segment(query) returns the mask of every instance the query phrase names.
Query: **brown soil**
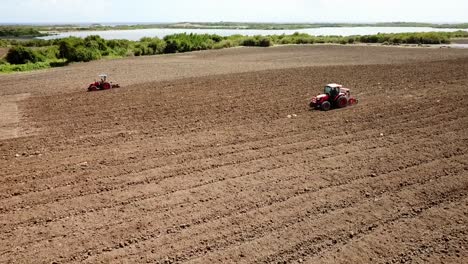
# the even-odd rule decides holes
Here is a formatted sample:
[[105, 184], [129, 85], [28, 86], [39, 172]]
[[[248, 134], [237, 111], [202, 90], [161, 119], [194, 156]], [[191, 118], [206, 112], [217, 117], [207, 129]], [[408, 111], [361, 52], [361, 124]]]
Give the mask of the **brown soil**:
[[[466, 263], [468, 259], [468, 89], [468, 50], [322, 46], [316, 47], [305, 46], [262, 49], [242, 49], [95, 62], [46, 71], [0, 76], [0, 94], [31, 93], [30, 97], [17, 102], [21, 130], [35, 131], [34, 135], [7, 138], [0, 141], [0, 263], [170, 263], [174, 262], [217, 263], [279, 263]], [[327, 82], [345, 83], [360, 100], [357, 106], [328, 112], [308, 110], [308, 100]], [[87, 79], [105, 69], [124, 86], [119, 90], [85, 93]]]
[[459, 44], [468, 44], [468, 38], [461, 38], [459, 39], [455, 39], [451, 40], [452, 43]]
[[0, 48], [0, 59], [4, 57], [5, 57], [8, 52], [9, 49], [7, 48]]
[[0, 96], [0, 113], [2, 113], [0, 120], [0, 140], [2, 139], [15, 138], [24, 135], [20, 131], [20, 127], [21, 119], [20, 121], [21, 114], [18, 107], [18, 102], [27, 98], [30, 94], [18, 94], [12, 95]]

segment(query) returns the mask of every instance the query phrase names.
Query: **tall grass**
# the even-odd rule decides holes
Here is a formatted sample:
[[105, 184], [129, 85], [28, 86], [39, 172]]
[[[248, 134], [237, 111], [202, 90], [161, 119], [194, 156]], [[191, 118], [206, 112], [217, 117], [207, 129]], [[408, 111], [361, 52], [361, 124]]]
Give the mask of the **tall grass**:
[[41, 62], [21, 64], [10, 64], [5, 61], [0, 61], [0, 73], [7, 73], [16, 72], [31, 71], [36, 70], [45, 69], [53, 67], [57, 67], [66, 65], [66, 62], [62, 60], [58, 60]]

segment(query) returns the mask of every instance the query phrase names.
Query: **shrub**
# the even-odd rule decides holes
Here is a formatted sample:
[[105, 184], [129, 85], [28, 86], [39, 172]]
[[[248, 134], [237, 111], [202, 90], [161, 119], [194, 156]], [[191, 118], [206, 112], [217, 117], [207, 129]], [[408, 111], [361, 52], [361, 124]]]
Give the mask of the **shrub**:
[[378, 41], [379, 40], [377, 35], [369, 35], [367, 36], [361, 36], [360, 38], [360, 42], [365, 43], [377, 43]]
[[149, 48], [147, 43], [137, 43], [134, 48], [134, 52], [133, 50], [135, 56], [152, 55], [154, 53], [153, 49]]
[[121, 57], [125, 56], [134, 55], [134, 50], [130, 50], [133, 48], [131, 48], [132, 42], [128, 40], [108, 40], [110, 41], [106, 41], [107, 49], [107, 50], [102, 52], [102, 55], [107, 56], [114, 56]]
[[0, 47], [8, 47], [8, 45], [9, 43], [5, 40], [0, 39]]
[[167, 39], [166, 41], [165, 39], [166, 45], [164, 52], [165, 53], [176, 53], [178, 51], [180, 43], [179, 44], [179, 40], [175, 39]]
[[280, 44], [284, 45], [289, 44], [291, 44], [291, 39], [289, 38], [282, 38], [278, 40], [277, 43]]
[[57, 46], [50, 46], [48, 47], [39, 48], [38, 47], [37, 52], [45, 58], [49, 60], [55, 60], [58, 58], [59, 54], [59, 50]]
[[227, 39], [225, 40], [223, 40], [217, 43], [215, 43], [213, 48], [217, 49], [228, 48], [234, 47], [237, 46], [235, 42], [233, 40]]
[[128, 40], [110, 40], [108, 41], [107, 42], [107, 46], [112, 49], [124, 48], [125, 49], [129, 48], [131, 42]]
[[244, 37], [240, 43], [240, 45], [245, 46], [250, 46], [267, 47], [271, 46], [273, 43], [272, 38], [269, 36], [254, 36], [252, 37]]
[[184, 33], [180, 34], [167, 35], [164, 39], [166, 45], [164, 51], [166, 53], [186, 52], [191, 51], [203, 50], [210, 49], [214, 48], [216, 44], [223, 40], [223, 37], [217, 35], [203, 34], [189, 34]]
[[245, 37], [241, 43], [242, 46], [255, 46], [259, 45], [257, 43], [257, 39], [254, 37], [247, 37], [246, 39]]
[[92, 60], [96, 60], [101, 58], [103, 53], [107, 52], [107, 46], [104, 39], [97, 36], [90, 36], [84, 39], [72, 37], [63, 39], [59, 42], [58, 55], [59, 58], [63, 58], [70, 62], [87, 62]]
[[212, 34], [213, 35], [209, 35], [209, 38], [215, 43], [221, 42], [221, 41], [225, 39], [223, 37], [218, 35]]
[[107, 49], [107, 47], [106, 40], [97, 35], [90, 35], [84, 39], [84, 45], [91, 48], [100, 50], [101, 51], [106, 51]]
[[315, 42], [321, 44], [326, 43], [324, 39], [322, 38], [317, 38]]
[[67, 59], [69, 61], [82, 62], [86, 62], [94, 60], [97, 60], [101, 58], [101, 55], [99, 51], [95, 49], [92, 49], [80, 46], [81, 47], [76, 48], [73, 53], [71, 58]]
[[6, 59], [9, 63], [14, 64], [18, 64], [33, 63], [43, 61], [45, 60], [45, 58], [33, 50], [32, 49], [21, 46], [17, 46], [10, 49], [7, 54]]
[[283, 44], [312, 44], [316, 42], [315, 37], [307, 34], [297, 32], [291, 35], [282, 35], [278, 40], [276, 43]]
[[84, 40], [80, 38], [72, 37], [68, 37], [70, 38], [65, 38], [58, 41], [59, 51], [59, 58], [64, 58], [68, 60], [69, 60], [74, 57], [74, 55], [78, 46], [84, 46]]
[[24, 46], [29, 47], [43, 47], [55, 45], [55, 43], [54, 45], [55, 40], [51, 40], [35, 39], [30, 39], [32, 40], [25, 41], [21, 44]]
[[158, 38], [152, 38], [147, 42], [148, 47], [152, 49], [153, 50], [152, 54], [160, 54], [164, 53], [166, 46], [166, 42]]
[[428, 32], [426, 33], [410, 33], [388, 34], [381, 34], [365, 36], [362, 36], [358, 39], [363, 43], [377, 43], [400, 44], [435, 44], [450, 43], [450, 38], [459, 33], [439, 32]]
[[293, 42], [295, 44], [312, 44], [316, 41], [311, 37], [297, 37], [299, 38], [295, 38]]
[[259, 38], [258, 42], [258, 46], [263, 47], [268, 47], [272, 45], [272, 42], [269, 37], [262, 37], [260, 38]]
[[213, 49], [215, 44], [215, 41], [211, 39], [209, 39], [205, 40], [206, 41], [200, 43], [200, 45], [195, 47], [197, 51], [198, 50], [204, 50]]

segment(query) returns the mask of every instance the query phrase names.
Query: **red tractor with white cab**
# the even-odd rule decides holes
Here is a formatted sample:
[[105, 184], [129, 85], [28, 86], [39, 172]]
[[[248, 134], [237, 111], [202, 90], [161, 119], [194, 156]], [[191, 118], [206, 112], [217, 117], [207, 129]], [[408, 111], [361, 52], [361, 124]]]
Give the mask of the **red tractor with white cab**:
[[310, 107], [314, 109], [320, 109], [324, 111], [328, 111], [332, 108], [342, 108], [353, 105], [358, 103], [357, 99], [351, 96], [350, 89], [346, 88], [339, 84], [333, 83], [325, 86], [323, 95], [322, 93], [312, 98], [310, 103]]
[[93, 91], [106, 90], [114, 88], [118, 88], [120, 87], [119, 84], [112, 84], [112, 82], [108, 82], [107, 79], [107, 74], [100, 74], [99, 77], [100, 77], [100, 81], [96, 81], [92, 83], [88, 86], [88, 91]]

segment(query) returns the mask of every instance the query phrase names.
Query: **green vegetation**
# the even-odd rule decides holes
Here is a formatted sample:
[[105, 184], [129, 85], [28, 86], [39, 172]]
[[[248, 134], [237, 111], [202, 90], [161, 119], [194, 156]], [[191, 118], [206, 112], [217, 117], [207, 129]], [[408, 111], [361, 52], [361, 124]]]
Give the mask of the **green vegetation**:
[[21, 46], [15, 46], [10, 48], [5, 58], [0, 59], [0, 72], [28, 71], [48, 68], [58, 66], [63, 66], [66, 62], [65, 60], [57, 58], [59, 52], [57, 46], [52, 46], [40, 48], [32, 48]]
[[3, 48], [8, 46], [9, 45], [9, 41], [4, 40], [0, 39], [0, 48]]
[[403, 33], [401, 34], [383, 34], [371, 35], [363, 36], [359, 37], [359, 42], [366, 43], [374, 43], [397, 44], [446, 44], [450, 43], [450, 34], [432, 33]]
[[27, 71], [37, 70], [50, 68], [53, 64], [50, 62], [45, 62], [29, 63], [17, 65], [5, 63], [6, 64], [2, 64], [2, 61], [0, 61], [0, 73], [20, 72]]
[[202, 34], [189, 34], [183, 33], [181, 34], [176, 34], [167, 36], [163, 39], [166, 42], [165, 53], [170, 53], [183, 52], [203, 50], [212, 49], [214, 48], [215, 43], [219, 43], [224, 38], [218, 35]]
[[16, 47], [10, 48], [6, 56], [6, 61], [10, 63], [11, 64], [23, 64], [40, 62], [44, 61], [45, 58], [39, 54], [39, 53], [34, 50], [20, 46]]
[[[136, 56], [152, 55], [163, 54], [165, 51], [167, 44], [165, 41], [158, 38], [153, 38], [145, 37], [140, 40], [140, 43], [138, 43], [134, 46], [133, 50], [133, 54]], [[128, 48], [130, 46], [127, 46], [127, 50]], [[129, 51], [130, 53], [131, 55], [131, 51]]]
[[247, 46], [268, 47], [274, 45], [332, 43], [344, 45], [358, 43], [378, 43], [391, 45], [410, 44], [441, 44], [450, 43], [450, 38], [468, 38], [468, 32], [464, 31], [450, 32], [409, 33], [393, 34], [382, 34], [344, 37], [340, 36], [313, 36], [306, 34], [297, 33], [290, 35], [250, 36], [235, 35], [227, 37], [207, 34], [180, 34], [168, 35], [164, 39], [154, 38], [143, 38], [139, 41], [119, 40], [107, 40], [95, 35], [84, 38], [71, 37], [54, 40], [30, 40], [26, 41], [12, 40], [2, 40], [0, 45], [10, 48], [5, 58], [0, 60], [0, 72], [20, 71], [38, 69], [65, 65], [71, 62], [84, 62], [106, 58], [119, 58], [129, 56], [139, 56], [186, 52], [213, 49], [219, 49], [240, 46]]
[[59, 58], [65, 59], [69, 62], [79, 62], [81, 61], [86, 62], [94, 60], [102, 59], [102, 54], [108, 52], [106, 42], [105, 40], [98, 36], [89, 36], [84, 39], [72, 37], [66, 39], [62, 39], [58, 44], [59, 50]]
[[242, 46], [249, 46], [268, 47], [272, 45], [273, 45], [273, 40], [274, 36], [254, 36], [252, 37], [243, 37], [239, 43]]
[[1, 26], [0, 29], [0, 37], [3, 38], [9, 37], [10, 39], [11, 37], [18, 38], [27, 38], [45, 36], [48, 34], [43, 34], [38, 31], [38, 29], [32, 27], [16, 26]]
[[438, 32], [416, 33], [381, 34], [372, 35], [356, 36], [343, 37], [341, 36], [313, 36], [305, 34], [296, 33], [292, 35], [269, 36], [275, 44], [303, 44], [326, 43], [346, 44], [361, 43], [376, 43], [396, 45], [403, 44], [449, 44], [451, 38], [464, 38], [468, 37], [468, 32], [464, 31], [457, 31], [455, 32]]

